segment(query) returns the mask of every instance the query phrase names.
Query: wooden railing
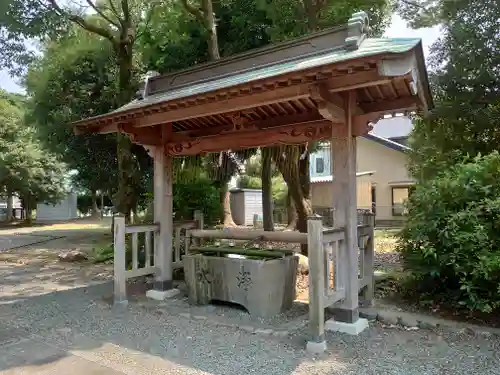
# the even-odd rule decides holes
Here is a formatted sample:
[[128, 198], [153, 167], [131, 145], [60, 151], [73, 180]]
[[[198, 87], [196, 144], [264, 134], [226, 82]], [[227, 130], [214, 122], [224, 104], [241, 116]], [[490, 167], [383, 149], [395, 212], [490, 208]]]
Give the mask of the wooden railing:
[[204, 224], [203, 221], [203, 213], [200, 211], [196, 211], [194, 215], [194, 220], [189, 220], [180, 222], [174, 222], [174, 241], [173, 248], [174, 246], [173, 263], [173, 269], [183, 268], [182, 257], [186, 253], [186, 241], [185, 239], [188, 234], [190, 230], [197, 229], [203, 229]]
[[[127, 302], [126, 286], [126, 281], [131, 278], [149, 275], [153, 275], [159, 272], [159, 266], [156, 262], [157, 256], [157, 245], [159, 236], [160, 228], [159, 224], [135, 225], [126, 225], [124, 217], [118, 216], [114, 218], [114, 295], [115, 303], [121, 303], [123, 304]], [[203, 228], [203, 213], [196, 211], [194, 220], [181, 221], [173, 223], [173, 258], [172, 269], [182, 268], [182, 257], [185, 253], [185, 242], [183, 238], [188, 230]], [[128, 268], [127, 255], [127, 238], [130, 234], [131, 262], [131, 266]]]
[[[345, 299], [349, 279], [348, 258], [348, 249], [346, 245], [346, 234], [344, 228], [323, 229], [322, 220], [319, 216], [317, 219], [308, 219], [308, 228], [309, 284], [309, 309], [311, 333], [315, 341], [324, 334], [324, 309]], [[362, 299], [369, 303], [373, 301], [373, 266], [374, 238], [373, 215], [366, 215], [365, 223], [358, 226], [358, 247], [359, 251], [358, 288], [362, 295]]]
[[375, 218], [373, 214], [367, 214], [363, 216], [363, 224], [358, 225], [358, 234], [359, 264], [358, 282], [359, 290], [362, 296], [362, 302], [366, 305], [371, 305], [374, 297], [374, 218]]

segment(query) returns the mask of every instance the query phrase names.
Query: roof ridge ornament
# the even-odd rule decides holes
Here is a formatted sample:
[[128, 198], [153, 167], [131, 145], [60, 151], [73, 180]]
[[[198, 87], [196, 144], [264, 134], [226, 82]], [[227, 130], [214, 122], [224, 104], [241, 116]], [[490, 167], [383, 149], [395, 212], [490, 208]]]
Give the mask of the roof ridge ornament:
[[145, 99], [148, 95], [148, 90], [149, 82], [150, 78], [152, 78], [160, 75], [161, 74], [155, 71], [148, 71], [145, 75], [143, 79], [143, 89], [138, 89], [135, 96], [136, 100], [141, 100]]
[[346, 49], [353, 50], [357, 50], [364, 39], [365, 39], [370, 30], [369, 22], [369, 18], [366, 12], [361, 11], [361, 12], [354, 13], [348, 21], [348, 35], [345, 39], [345, 45]]

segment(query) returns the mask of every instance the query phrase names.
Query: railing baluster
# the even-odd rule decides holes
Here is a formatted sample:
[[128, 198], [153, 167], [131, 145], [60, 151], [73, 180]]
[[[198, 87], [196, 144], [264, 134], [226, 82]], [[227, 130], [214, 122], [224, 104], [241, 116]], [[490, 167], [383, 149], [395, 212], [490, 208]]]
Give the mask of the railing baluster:
[[322, 250], [323, 254], [324, 270], [324, 294], [329, 296], [330, 292], [330, 271], [331, 273], [330, 261], [331, 244], [327, 243], [322, 245]]
[[365, 240], [365, 236], [358, 233], [358, 279], [359, 279], [363, 280], [365, 276], [365, 268], [364, 264], [365, 254], [365, 243], [364, 245]]
[[145, 233], [145, 267], [150, 267], [151, 265], [151, 236], [152, 232], [148, 231], [146, 232]]
[[181, 261], [181, 255], [180, 251], [181, 245], [181, 235], [182, 227], [177, 227], [179, 228], [176, 228], [175, 238], [174, 251], [174, 262], [178, 262]]
[[340, 241], [335, 241], [333, 250], [334, 252], [334, 269], [335, 275], [334, 273], [335, 279], [334, 277], [335, 287], [336, 291], [340, 290], [343, 287], [341, 279], [340, 260], [339, 253]]
[[362, 294], [363, 302], [366, 305], [372, 305], [374, 298], [374, 231], [374, 215], [367, 215], [366, 219], [369, 226], [367, 240], [364, 251], [363, 272], [363, 277], [366, 281], [366, 286]]
[[138, 269], [138, 233], [136, 232], [132, 234], [132, 269]]

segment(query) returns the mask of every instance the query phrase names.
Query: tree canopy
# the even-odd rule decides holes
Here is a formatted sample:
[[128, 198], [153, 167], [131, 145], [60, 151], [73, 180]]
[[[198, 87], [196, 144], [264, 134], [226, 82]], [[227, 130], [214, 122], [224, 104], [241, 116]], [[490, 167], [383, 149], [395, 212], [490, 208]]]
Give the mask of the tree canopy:
[[468, 156], [473, 157], [478, 154], [487, 154], [498, 149], [500, 139], [497, 126], [500, 115], [500, 38], [500, 25], [498, 21], [500, 13], [495, 1], [481, 0], [474, 3], [480, 9], [491, 9], [487, 12], [477, 12], [470, 8], [470, 2], [461, 0], [452, 2], [442, 1], [439, 8], [434, 10], [442, 23], [442, 35], [432, 48], [431, 68], [432, 68], [431, 80], [435, 97], [436, 107], [432, 114], [427, 119], [417, 119], [411, 142], [413, 150], [411, 164], [413, 174], [420, 179], [430, 178], [443, 169], [459, 161]]
[[65, 166], [55, 155], [44, 148], [37, 139], [34, 130], [26, 124], [22, 107], [13, 104], [12, 99], [18, 104], [17, 97], [1, 92], [0, 99], [0, 191], [10, 195], [15, 194], [20, 197], [28, 211], [34, 207], [38, 202], [50, 202], [55, 203], [65, 192], [67, 180], [67, 170]]

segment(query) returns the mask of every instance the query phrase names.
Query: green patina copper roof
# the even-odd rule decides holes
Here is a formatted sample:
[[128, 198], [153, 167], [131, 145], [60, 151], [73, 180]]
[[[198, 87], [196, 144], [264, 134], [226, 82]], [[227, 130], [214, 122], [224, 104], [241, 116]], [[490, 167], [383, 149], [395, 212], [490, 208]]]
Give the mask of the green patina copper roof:
[[250, 82], [283, 75], [289, 73], [296, 72], [322, 66], [365, 57], [383, 54], [398, 54], [408, 52], [419, 44], [422, 39], [410, 38], [369, 38], [363, 40], [357, 49], [346, 49], [345, 46], [337, 47], [321, 54], [315, 54], [256, 68], [238, 73], [224, 76], [217, 77], [208, 81], [193, 84], [162, 93], [148, 96], [141, 100], [135, 100], [114, 111], [116, 113], [159, 103], [201, 94]]

